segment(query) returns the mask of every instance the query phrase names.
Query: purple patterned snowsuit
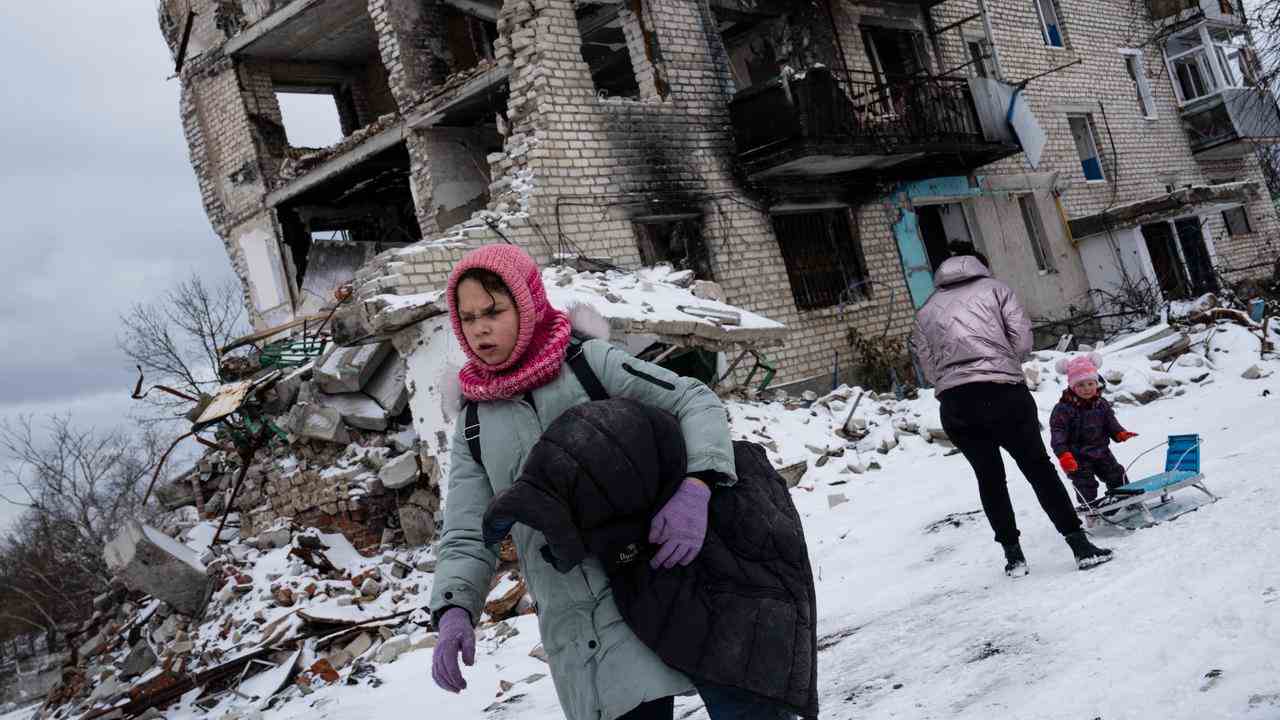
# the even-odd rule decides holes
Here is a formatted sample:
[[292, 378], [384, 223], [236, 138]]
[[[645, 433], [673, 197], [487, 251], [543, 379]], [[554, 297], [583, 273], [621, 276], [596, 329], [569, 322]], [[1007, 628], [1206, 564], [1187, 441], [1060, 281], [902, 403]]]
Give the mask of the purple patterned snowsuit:
[[1068, 473], [1079, 498], [1091, 503], [1097, 498], [1099, 478], [1111, 489], [1124, 485], [1127, 481], [1124, 468], [1117, 461], [1108, 446], [1118, 433], [1125, 431], [1116, 418], [1110, 403], [1099, 395], [1085, 401], [1068, 388], [1051, 413], [1051, 447], [1056, 457], [1068, 452], [1072, 453], [1079, 467], [1076, 472]]

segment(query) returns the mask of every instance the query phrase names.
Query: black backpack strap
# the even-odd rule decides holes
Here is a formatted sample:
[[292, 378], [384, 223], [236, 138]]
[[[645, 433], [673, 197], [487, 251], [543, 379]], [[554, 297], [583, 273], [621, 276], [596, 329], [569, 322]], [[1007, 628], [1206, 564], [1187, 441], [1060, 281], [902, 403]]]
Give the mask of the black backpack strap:
[[[573, 373], [592, 401], [606, 400], [611, 397], [598, 378], [583, 352], [583, 339], [573, 336], [565, 359]], [[478, 411], [478, 403], [470, 401], [465, 404], [465, 416], [464, 437], [468, 445], [473, 460], [483, 468], [480, 434], [481, 430]]]
[[592, 401], [606, 400], [611, 397], [598, 378], [584, 354], [583, 347], [583, 340], [575, 336], [571, 341], [566, 360], [575, 376], [586, 391]]
[[480, 425], [478, 413], [478, 402], [468, 401], [465, 408], [465, 416], [464, 437], [468, 445], [473, 460], [483, 468], [483, 464], [480, 437]]

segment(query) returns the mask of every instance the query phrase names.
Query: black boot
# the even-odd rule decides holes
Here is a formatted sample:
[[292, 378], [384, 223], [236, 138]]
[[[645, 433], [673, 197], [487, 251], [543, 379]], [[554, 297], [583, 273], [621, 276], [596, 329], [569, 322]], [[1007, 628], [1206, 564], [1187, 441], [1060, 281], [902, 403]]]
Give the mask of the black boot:
[[1004, 550], [1006, 561], [1005, 572], [1008, 577], [1021, 577], [1029, 574], [1029, 568], [1022, 550], [1018, 542], [1013, 542], [1002, 546]]
[[1109, 561], [1113, 559], [1113, 550], [1102, 548], [1093, 545], [1083, 531], [1077, 531], [1063, 536], [1071, 548], [1076, 558], [1078, 569], [1083, 570], [1088, 569]]

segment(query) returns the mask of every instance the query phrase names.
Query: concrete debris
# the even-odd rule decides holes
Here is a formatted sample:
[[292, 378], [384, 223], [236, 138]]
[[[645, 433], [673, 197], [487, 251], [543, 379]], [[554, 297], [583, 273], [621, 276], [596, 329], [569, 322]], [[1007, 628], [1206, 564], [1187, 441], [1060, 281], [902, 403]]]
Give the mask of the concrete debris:
[[335, 394], [316, 393], [315, 402], [322, 407], [336, 410], [346, 424], [355, 428], [374, 431], [383, 431], [388, 427], [387, 413], [381, 405], [369, 396], [359, 392]]
[[840, 505], [848, 502], [848, 498], [844, 494], [836, 493], [837, 494], [832, 494], [827, 497], [829, 508], [834, 508]]
[[794, 488], [798, 486], [808, 468], [808, 462], [803, 460], [785, 466], [778, 469], [779, 474], [783, 477], [786, 482], [788, 488]]
[[349, 642], [343, 649], [347, 653], [353, 658], [357, 658], [365, 654], [373, 646], [373, 636], [368, 633], [361, 633]]
[[1202, 356], [1191, 353], [1188, 353], [1181, 356], [1175, 361], [1175, 365], [1181, 367], [1198, 368], [1206, 366], [1206, 361]]
[[301, 437], [329, 442], [345, 444], [351, 440], [343, 423], [341, 413], [336, 409], [308, 403], [299, 403], [292, 408], [286, 422], [288, 429]]
[[410, 637], [407, 635], [399, 635], [384, 642], [382, 646], [378, 649], [376, 656], [379, 663], [389, 663], [393, 662], [402, 654], [411, 649], [410, 642]]
[[382, 584], [377, 580], [372, 577], [368, 578], [361, 584], [360, 589], [361, 594], [367, 597], [375, 597], [381, 593], [383, 589]]
[[1268, 369], [1264, 369], [1258, 365], [1255, 364], [1246, 369], [1241, 376], [1244, 379], [1256, 380], [1264, 378], [1273, 373]]
[[136, 677], [145, 673], [155, 666], [158, 660], [148, 643], [142, 639], [135, 643], [126, 657], [120, 669], [119, 678], [126, 680]]
[[518, 577], [514, 585], [499, 596], [490, 600], [485, 604], [484, 611], [492, 620], [499, 621], [513, 617], [517, 614], [516, 609], [520, 601], [527, 592], [527, 584], [523, 577]]
[[406, 452], [388, 461], [379, 472], [378, 476], [384, 487], [388, 489], [397, 489], [406, 487], [416, 481], [419, 476], [419, 462], [417, 453]]
[[359, 392], [366, 386], [391, 350], [390, 342], [376, 342], [370, 344], [347, 347], [334, 346], [317, 364], [314, 373], [314, 380], [325, 393], [336, 394]]
[[363, 341], [371, 337], [387, 337], [424, 320], [447, 313], [447, 306], [440, 291], [413, 295], [375, 295], [363, 301], [345, 304], [335, 313], [333, 324], [334, 337], [337, 342], [345, 345]]
[[717, 282], [702, 280], [696, 280], [690, 289], [695, 298], [723, 303], [726, 302], [726, 297], [723, 289]]
[[397, 417], [407, 406], [409, 395], [406, 383], [407, 375], [407, 366], [397, 353], [391, 353], [371, 379], [363, 391], [383, 409], [387, 417]]
[[104, 550], [104, 559], [111, 572], [132, 590], [149, 594], [165, 602], [178, 611], [189, 616], [201, 616], [212, 589], [205, 567], [200, 562], [195, 552], [156, 529], [132, 520]]

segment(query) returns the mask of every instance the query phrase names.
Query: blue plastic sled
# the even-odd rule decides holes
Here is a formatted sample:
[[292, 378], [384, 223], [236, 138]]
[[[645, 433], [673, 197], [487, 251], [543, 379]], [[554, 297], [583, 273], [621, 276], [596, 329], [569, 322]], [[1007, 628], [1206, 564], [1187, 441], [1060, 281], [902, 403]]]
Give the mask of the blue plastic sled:
[[1110, 503], [1085, 504], [1080, 510], [1086, 519], [1100, 519], [1116, 524], [1102, 513], [1110, 515], [1119, 510], [1128, 508], [1142, 512], [1148, 522], [1154, 525], [1155, 519], [1145, 501], [1158, 496], [1162, 504], [1168, 501], [1168, 494], [1183, 488], [1193, 487], [1202, 492], [1214, 501], [1219, 499], [1204, 486], [1204, 476], [1200, 468], [1200, 439], [1199, 434], [1169, 435], [1166, 457], [1165, 471], [1127, 484], [1111, 491], [1109, 495], [1122, 498]]

